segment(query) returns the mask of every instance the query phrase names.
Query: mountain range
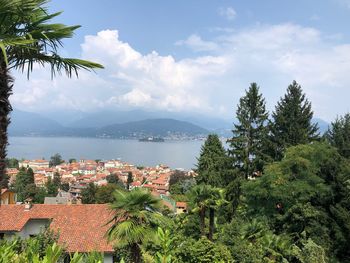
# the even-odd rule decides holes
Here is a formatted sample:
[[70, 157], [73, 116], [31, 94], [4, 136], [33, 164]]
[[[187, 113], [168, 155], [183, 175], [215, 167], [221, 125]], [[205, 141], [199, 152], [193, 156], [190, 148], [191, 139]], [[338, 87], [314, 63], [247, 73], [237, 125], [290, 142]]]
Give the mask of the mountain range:
[[123, 112], [116, 115], [116, 118], [111, 118], [112, 114], [106, 115], [104, 113], [98, 114], [94, 113], [77, 120], [77, 121], [65, 124], [60, 123], [40, 114], [18, 110], [14, 110], [11, 114], [11, 123], [9, 127], [9, 136], [71, 136], [94, 137], [129, 138], [142, 138], [147, 136], [162, 137], [196, 137], [208, 134], [208, 130], [192, 123], [169, 118], [141, 119], [148, 117], [146, 114], [142, 115], [132, 111], [129, 118], [127, 113]]
[[[228, 137], [232, 135], [231, 131], [234, 120], [230, 121], [223, 119], [196, 114], [184, 114], [169, 112], [149, 112], [140, 110], [126, 111], [105, 111], [89, 113], [74, 111], [35, 113], [15, 109], [11, 114], [11, 123], [9, 129], [9, 136], [71, 136], [94, 137], [133, 138], [141, 138], [147, 136], [174, 137], [201, 137], [211, 132], [215, 132], [221, 136]], [[316, 118], [312, 121], [318, 123], [321, 134], [327, 129], [329, 124], [321, 119]]]

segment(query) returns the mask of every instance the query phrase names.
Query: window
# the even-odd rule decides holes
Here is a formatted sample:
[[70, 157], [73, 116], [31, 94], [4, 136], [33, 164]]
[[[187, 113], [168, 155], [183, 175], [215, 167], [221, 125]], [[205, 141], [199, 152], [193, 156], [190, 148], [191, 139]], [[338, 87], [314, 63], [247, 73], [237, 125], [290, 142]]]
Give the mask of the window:
[[4, 238], [4, 233], [0, 233], [0, 240], [3, 240]]

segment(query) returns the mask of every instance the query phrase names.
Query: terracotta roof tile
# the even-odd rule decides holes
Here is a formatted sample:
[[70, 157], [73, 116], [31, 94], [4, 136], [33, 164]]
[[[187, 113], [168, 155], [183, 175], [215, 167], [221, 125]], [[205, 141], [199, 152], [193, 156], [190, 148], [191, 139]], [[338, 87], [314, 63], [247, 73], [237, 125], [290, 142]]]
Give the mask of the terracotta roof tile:
[[24, 205], [2, 205], [0, 208], [1, 221], [0, 219], [0, 231], [20, 231], [30, 219], [53, 219], [49, 228], [55, 231], [59, 231], [59, 239], [58, 243], [64, 246], [68, 252], [86, 252], [91, 251], [110, 252], [114, 252], [112, 245], [108, 243], [104, 235], [108, 229], [106, 223], [110, 220], [112, 211], [109, 210], [108, 205], [104, 204], [67, 205], [54, 205], [36, 204], [28, 211], [24, 211]]

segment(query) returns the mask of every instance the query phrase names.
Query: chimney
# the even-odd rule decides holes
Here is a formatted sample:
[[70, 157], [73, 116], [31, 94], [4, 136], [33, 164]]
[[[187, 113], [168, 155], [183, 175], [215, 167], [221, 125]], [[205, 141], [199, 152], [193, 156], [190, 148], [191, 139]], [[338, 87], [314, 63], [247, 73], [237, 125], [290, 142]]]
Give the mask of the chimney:
[[24, 209], [25, 211], [29, 211], [31, 209], [32, 205], [32, 198], [28, 197], [30, 198], [25, 199], [24, 204], [25, 204]]

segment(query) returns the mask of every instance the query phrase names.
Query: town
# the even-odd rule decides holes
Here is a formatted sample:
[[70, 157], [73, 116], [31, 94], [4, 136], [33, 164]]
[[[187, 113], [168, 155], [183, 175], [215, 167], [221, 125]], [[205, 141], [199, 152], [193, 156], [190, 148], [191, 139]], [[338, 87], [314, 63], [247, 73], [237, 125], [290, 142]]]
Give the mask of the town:
[[[172, 175], [179, 173], [183, 176], [190, 178], [196, 177], [196, 173], [192, 170], [188, 171], [178, 170], [173, 170], [167, 166], [162, 164], [152, 167], [135, 166], [119, 159], [100, 161], [102, 160], [91, 160], [83, 159], [79, 160], [71, 159], [67, 162], [63, 161], [58, 153], [55, 156], [51, 157], [51, 161], [42, 159], [30, 160], [19, 160], [16, 168], [7, 168], [6, 172], [8, 176], [10, 189], [15, 185], [16, 177], [21, 170], [31, 169], [33, 172], [35, 186], [39, 188], [44, 188], [48, 186], [48, 183], [53, 181], [55, 177], [59, 177], [60, 185], [65, 189], [59, 189], [56, 197], [45, 196], [44, 204], [61, 204], [82, 203], [82, 191], [92, 184], [98, 187], [108, 185], [109, 182], [117, 182], [122, 186], [129, 190], [136, 188], [141, 188], [148, 189], [154, 196], [159, 197], [170, 210], [176, 213], [181, 213], [186, 211], [186, 202], [176, 202], [171, 196], [169, 183]], [[12, 200], [2, 200], [2, 204], [15, 203], [18, 201], [14, 190]], [[55, 159], [57, 163], [51, 162]]]

